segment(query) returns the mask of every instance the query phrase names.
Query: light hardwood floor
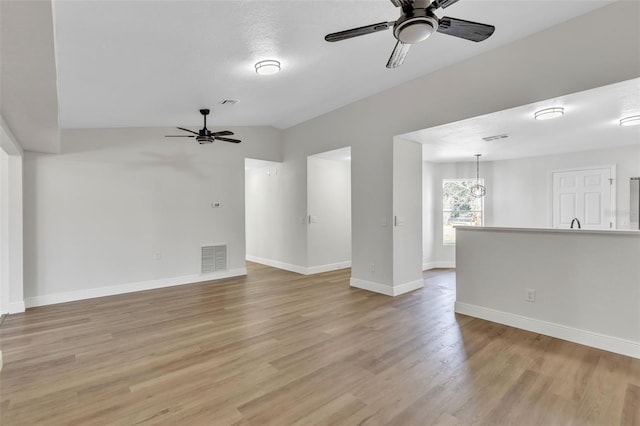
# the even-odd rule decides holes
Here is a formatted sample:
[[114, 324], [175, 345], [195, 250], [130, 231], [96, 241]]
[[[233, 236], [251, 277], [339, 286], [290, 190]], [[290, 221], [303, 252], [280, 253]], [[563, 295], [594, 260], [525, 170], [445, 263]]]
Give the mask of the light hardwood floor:
[[0, 329], [4, 365], [0, 377], [1, 425], [76, 425], [125, 424], [210, 425], [368, 424], [419, 425], [437, 424], [540, 425], [640, 425], [640, 360], [631, 358], [453, 313], [455, 274], [451, 269], [425, 272], [425, 289], [393, 298], [349, 287], [349, 269], [306, 277], [249, 262], [249, 276], [30, 309], [26, 313], [9, 316]]

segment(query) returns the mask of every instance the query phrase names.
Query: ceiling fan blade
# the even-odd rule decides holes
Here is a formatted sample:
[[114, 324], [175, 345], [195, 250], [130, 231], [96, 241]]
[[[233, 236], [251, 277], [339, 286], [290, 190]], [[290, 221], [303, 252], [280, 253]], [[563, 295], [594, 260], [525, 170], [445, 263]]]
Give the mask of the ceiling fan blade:
[[437, 31], [441, 33], [477, 42], [483, 41], [492, 35], [495, 30], [495, 26], [454, 18], [444, 17], [440, 19]]
[[235, 143], [239, 143], [242, 141], [235, 139], [220, 137], [215, 137], [215, 140], [219, 140], [227, 142]]
[[355, 37], [369, 34], [389, 29], [395, 22], [382, 22], [366, 26], [351, 29], [329, 34], [325, 36], [325, 40], [329, 42], [334, 42], [343, 40]]
[[403, 8], [411, 6], [412, 2], [411, 0], [390, 0], [394, 6]]
[[165, 137], [182, 137], [193, 138], [196, 136], [192, 135], [165, 135]]
[[220, 136], [227, 136], [234, 135], [234, 133], [230, 131], [226, 130], [225, 131], [213, 132], [210, 134], [215, 137]]
[[199, 133], [191, 130], [179, 127], [176, 127], [180, 130], [186, 131], [192, 133], [196, 135], [199, 135]]
[[432, 4], [434, 7], [435, 8], [446, 8], [457, 2], [459, 0], [434, 0]]
[[395, 46], [393, 51], [387, 63], [386, 68], [397, 68], [403, 63], [411, 45], [400, 41], [398, 41]]

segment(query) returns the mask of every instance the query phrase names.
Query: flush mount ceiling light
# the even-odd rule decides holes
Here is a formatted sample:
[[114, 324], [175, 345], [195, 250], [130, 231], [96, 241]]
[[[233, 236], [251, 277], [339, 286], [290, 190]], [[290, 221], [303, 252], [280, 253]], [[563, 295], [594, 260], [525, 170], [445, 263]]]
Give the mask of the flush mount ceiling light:
[[621, 126], [627, 126], [640, 125], [640, 115], [633, 115], [635, 116], [631, 116], [620, 119], [620, 121], [619, 122]]
[[479, 171], [479, 159], [481, 155], [482, 154], [475, 154], [476, 158], [477, 167], [477, 171], [476, 184], [471, 187], [470, 189], [470, 193], [473, 197], [478, 198], [484, 197], [486, 194], [486, 187], [480, 184]]
[[279, 61], [275, 60], [264, 60], [256, 63], [255, 66], [256, 73], [260, 75], [271, 75], [276, 73], [280, 71], [281, 65]]
[[540, 110], [535, 112], [534, 116], [536, 120], [544, 120], [556, 118], [561, 117], [564, 113], [564, 108], [560, 107], [551, 107], [553, 108], [548, 108]]

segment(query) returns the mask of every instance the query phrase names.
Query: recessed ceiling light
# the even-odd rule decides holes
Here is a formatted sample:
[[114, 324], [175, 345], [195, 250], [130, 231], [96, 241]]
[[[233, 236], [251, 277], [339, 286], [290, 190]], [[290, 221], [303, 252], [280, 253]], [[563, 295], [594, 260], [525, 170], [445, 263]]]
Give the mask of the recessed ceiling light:
[[264, 60], [256, 63], [255, 66], [256, 73], [260, 75], [271, 75], [276, 73], [280, 71], [281, 65], [279, 61], [275, 60]]
[[636, 116], [631, 116], [620, 119], [620, 125], [623, 126], [628, 126], [639, 125], [640, 123], [640, 115], [634, 115]]
[[556, 118], [562, 116], [564, 113], [564, 108], [560, 107], [551, 107], [553, 108], [548, 108], [540, 110], [535, 112], [534, 116], [536, 120], [544, 120]]

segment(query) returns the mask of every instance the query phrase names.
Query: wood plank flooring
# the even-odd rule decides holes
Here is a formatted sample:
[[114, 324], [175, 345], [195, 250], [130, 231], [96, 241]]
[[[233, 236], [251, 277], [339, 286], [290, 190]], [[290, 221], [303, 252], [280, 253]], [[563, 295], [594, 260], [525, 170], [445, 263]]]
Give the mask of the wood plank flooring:
[[453, 313], [456, 273], [450, 269], [425, 272], [425, 289], [393, 298], [349, 287], [349, 269], [306, 277], [249, 262], [247, 277], [243, 277], [35, 308], [6, 318], [0, 329], [4, 366], [0, 375], [0, 423], [4, 425], [310, 425], [314, 424], [367, 425], [471, 425], [640, 425], [640, 360], [635, 359]]

